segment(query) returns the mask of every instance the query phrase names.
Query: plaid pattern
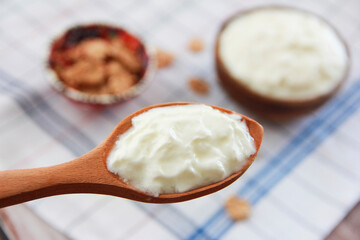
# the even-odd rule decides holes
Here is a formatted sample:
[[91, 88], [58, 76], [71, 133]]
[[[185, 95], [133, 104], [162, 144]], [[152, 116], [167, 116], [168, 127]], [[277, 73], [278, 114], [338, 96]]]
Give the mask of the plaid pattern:
[[[263, 5], [266, 1], [216, 0], [151, 1], [139, 0], [107, 1], [94, 0], [88, 1], [2, 0], [0, 6], [0, 138], [0, 169], [26, 168], [52, 165], [71, 160], [89, 151], [106, 137], [122, 118], [139, 109], [152, 104], [173, 101], [186, 101], [207, 103], [231, 109], [251, 116], [253, 115], [233, 102], [218, 85], [214, 68], [213, 48], [216, 34], [221, 24], [230, 14], [246, 8]], [[257, 160], [240, 180], [218, 193], [188, 202], [169, 205], [154, 205], [138, 203], [114, 197], [84, 194], [58, 196], [34, 201], [27, 204], [41, 217], [73, 239], [239, 239], [239, 235], [244, 239], [323, 239], [360, 198], [359, 126], [360, 114], [360, 35], [358, 31], [360, 4], [357, 0], [317, 0], [291, 1], [284, 0], [271, 3], [289, 5], [309, 10], [324, 17], [337, 28], [349, 44], [353, 64], [349, 79], [336, 97], [310, 116], [285, 124], [258, 119], [265, 128], [264, 142]], [[153, 82], [138, 98], [110, 107], [96, 107], [73, 102], [52, 90], [45, 79], [44, 68], [49, 44], [53, 38], [67, 28], [77, 23], [102, 22], [121, 25], [142, 37], [150, 44], [173, 52], [177, 59], [172, 67], [158, 71]], [[223, 207], [225, 200], [232, 194], [237, 194], [249, 200], [253, 206], [251, 218], [236, 224], [228, 218]], [[211, 85], [210, 96], [199, 96], [188, 90], [187, 80], [193, 76], [205, 78]], [[206, 43], [206, 50], [196, 55], [186, 50], [188, 41], [194, 37], [201, 37]]]

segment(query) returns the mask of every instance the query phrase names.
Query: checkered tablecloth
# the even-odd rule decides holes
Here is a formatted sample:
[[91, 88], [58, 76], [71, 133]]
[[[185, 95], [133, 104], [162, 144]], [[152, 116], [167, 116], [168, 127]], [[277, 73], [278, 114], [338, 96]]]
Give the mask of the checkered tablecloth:
[[[229, 0], [198, 0], [170, 1], [154, 0], [90, 1], [0, 0], [0, 169], [26, 168], [52, 165], [71, 160], [89, 151], [104, 139], [122, 118], [139, 109], [155, 103], [178, 101], [200, 102], [228, 108], [253, 117], [263, 125], [265, 130], [264, 140], [259, 156], [244, 176], [229, 187], [215, 194], [184, 203], [157, 205], [145, 204], [109, 196], [80, 194], [59, 196], [33, 201], [27, 204], [43, 219], [73, 239], [307, 239], [323, 239], [358, 201], [360, 197], [360, 38], [360, 2], [356, 0], [305, 0], [301, 1]], [[232, 101], [218, 84], [214, 68], [214, 42], [221, 23], [231, 14], [237, 11], [266, 4], [290, 5], [309, 10], [324, 17], [337, 28], [349, 44], [352, 57], [352, 69], [348, 80], [336, 96], [320, 109], [309, 116], [290, 122], [270, 122], [258, 118]], [[158, 71], [152, 84], [138, 97], [123, 103], [109, 107], [95, 107], [70, 101], [52, 89], [45, 78], [45, 66], [47, 51], [51, 40], [65, 29], [77, 23], [103, 22], [120, 25], [139, 35], [151, 45], [165, 49], [175, 54], [176, 59], [172, 67]], [[223, 208], [224, 201], [234, 193], [252, 202], [252, 214], [247, 220], [236, 223], [230, 220]], [[211, 91], [208, 96], [201, 97], [189, 90], [187, 82], [190, 77], [201, 77], [210, 83]], [[205, 41], [205, 50], [197, 55], [187, 50], [187, 44], [193, 37], [199, 37]]]

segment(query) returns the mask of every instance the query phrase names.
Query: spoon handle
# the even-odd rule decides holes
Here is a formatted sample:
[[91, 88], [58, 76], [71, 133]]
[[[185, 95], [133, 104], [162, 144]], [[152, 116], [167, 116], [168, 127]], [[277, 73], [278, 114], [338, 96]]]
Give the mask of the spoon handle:
[[44, 197], [60, 194], [66, 192], [69, 184], [76, 182], [76, 178], [72, 175], [71, 171], [64, 175], [65, 170], [71, 170], [71, 165], [75, 165], [72, 161], [67, 163], [49, 167], [30, 169], [9, 170], [0, 172], [0, 207], [4, 207]]
[[107, 190], [103, 186], [112, 182], [104, 164], [100, 159], [102, 155], [101, 152], [94, 148], [94, 150], [72, 161], [57, 165], [48, 167], [29, 169], [9, 170], [0, 172], [0, 208], [25, 202], [48, 196], [71, 193], [101, 193], [102, 190]]

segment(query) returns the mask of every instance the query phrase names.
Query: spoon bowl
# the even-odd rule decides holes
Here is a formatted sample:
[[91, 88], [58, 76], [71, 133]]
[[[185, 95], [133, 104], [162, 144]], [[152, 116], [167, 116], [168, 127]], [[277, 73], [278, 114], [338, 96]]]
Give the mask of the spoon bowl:
[[262, 126], [255, 121], [238, 113], [229, 110], [214, 106], [211, 107], [225, 113], [240, 115], [247, 125], [250, 133], [254, 140], [256, 152], [247, 159], [243, 167], [238, 171], [218, 182], [185, 192], [169, 194], [161, 194], [158, 196], [154, 196], [139, 190], [124, 182], [116, 175], [110, 172], [107, 168], [106, 159], [121, 134], [125, 133], [132, 125], [132, 118], [153, 108], [180, 105], [197, 104], [195, 103], [179, 102], [154, 105], [144, 108], [130, 115], [121, 121], [104, 141], [90, 152], [72, 161], [57, 165], [48, 167], [29, 169], [9, 170], [0, 172], [0, 208], [54, 195], [77, 193], [90, 193], [110, 195], [148, 203], [172, 203], [185, 201], [189, 200], [213, 193], [227, 186], [236, 180], [247, 170], [254, 160], [262, 142], [263, 130]]

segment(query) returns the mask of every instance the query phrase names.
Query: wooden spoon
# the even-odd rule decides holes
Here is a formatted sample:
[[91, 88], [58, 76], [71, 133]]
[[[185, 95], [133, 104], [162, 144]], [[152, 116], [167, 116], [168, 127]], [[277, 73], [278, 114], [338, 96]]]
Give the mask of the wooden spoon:
[[[108, 171], [106, 163], [107, 156], [112, 149], [119, 136], [128, 130], [132, 125], [132, 118], [150, 109], [160, 107], [180, 105], [196, 104], [192, 103], [180, 102], [182, 103], [168, 103], [150, 106], [142, 109], [130, 115], [119, 123], [105, 141], [88, 153], [72, 161], [53, 166], [40, 168], [31, 169], [9, 170], [0, 172], [0, 207], [4, 207], [32, 200], [55, 195], [75, 193], [91, 193], [111, 195], [148, 203], [174, 203], [194, 199], [217, 191], [229, 185], [241, 176], [249, 167], [252, 163], [258, 151], [262, 141], [263, 131], [262, 126], [255, 121], [247, 117], [240, 114], [247, 125], [251, 136], [255, 139], [256, 153], [250, 156], [242, 169], [221, 181], [199, 188], [182, 193], [166, 194], [162, 194], [156, 197], [140, 191], [125, 183], [116, 175]], [[211, 106], [212, 108], [217, 109], [225, 113], [239, 114], [219, 107]]]

